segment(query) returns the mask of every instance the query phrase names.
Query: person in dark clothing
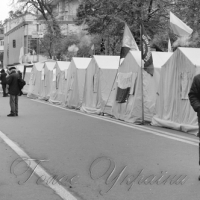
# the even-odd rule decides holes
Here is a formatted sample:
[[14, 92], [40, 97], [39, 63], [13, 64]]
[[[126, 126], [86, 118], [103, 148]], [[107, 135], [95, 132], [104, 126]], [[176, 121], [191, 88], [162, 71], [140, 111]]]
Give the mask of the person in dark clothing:
[[[197, 137], [199, 137], [199, 166], [200, 164], [200, 74], [199, 74], [194, 77], [189, 93], [188, 92], [188, 96], [190, 101], [190, 103], [194, 110], [197, 114], [198, 120], [198, 125], [199, 129], [198, 132]], [[200, 176], [198, 177], [199, 181], [200, 181]]]
[[2, 86], [3, 92], [3, 97], [7, 97], [8, 95], [6, 91], [6, 77], [7, 75], [4, 69], [2, 69], [1, 72], [0, 78]]
[[19, 86], [18, 85], [18, 81], [19, 75], [20, 74], [16, 73], [16, 69], [15, 67], [11, 67], [10, 69], [9, 67], [8, 73], [9, 71], [9, 76], [6, 78], [6, 82], [9, 86], [10, 102], [11, 111], [10, 114], [6, 115], [9, 117], [16, 116], [18, 116], [18, 96], [20, 92]]
[[[19, 79], [22, 79], [22, 73], [19, 71], [17, 71], [18, 75], [19, 75]], [[19, 95], [19, 96], [23, 95], [23, 93], [21, 89]]]

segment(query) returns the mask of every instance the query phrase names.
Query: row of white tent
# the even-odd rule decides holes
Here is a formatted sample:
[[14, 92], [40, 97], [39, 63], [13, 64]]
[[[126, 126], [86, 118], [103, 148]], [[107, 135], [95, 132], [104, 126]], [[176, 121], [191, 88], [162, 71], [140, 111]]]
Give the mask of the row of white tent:
[[[64, 107], [79, 109], [83, 112], [91, 114], [99, 114], [104, 111], [110, 114], [116, 118], [127, 122], [134, 123], [140, 122], [142, 118], [141, 61], [141, 53], [138, 51], [130, 51], [127, 55], [123, 62], [119, 67], [119, 56], [110, 56], [96, 55], [91, 58], [84, 58], [74, 57], [71, 62], [61, 61], [50, 61], [35, 63], [32, 68], [26, 68], [25, 79], [27, 83], [24, 90], [29, 98], [45, 100]], [[188, 93], [194, 76], [200, 72], [200, 49], [192, 48], [178, 48], [174, 53], [162, 52], [152, 52], [154, 67], [154, 75], [152, 76], [143, 70], [143, 87], [144, 117], [145, 121], [149, 121], [154, 126], [166, 127], [196, 135], [198, 130], [197, 116], [190, 105], [188, 97]], [[127, 101], [120, 103], [117, 99], [118, 87], [122, 82], [126, 84], [126, 80], [131, 80], [131, 84]], [[17, 68], [23, 72], [23, 66], [19, 65]], [[123, 80], [120, 84], [120, 76]]]

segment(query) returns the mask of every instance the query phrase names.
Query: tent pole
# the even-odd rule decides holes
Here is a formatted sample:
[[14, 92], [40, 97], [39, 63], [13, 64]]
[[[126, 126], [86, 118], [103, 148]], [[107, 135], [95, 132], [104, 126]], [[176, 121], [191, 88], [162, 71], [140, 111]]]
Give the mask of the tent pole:
[[[111, 89], [107, 100], [105, 104], [102, 112], [101, 115], [104, 115], [104, 111], [109, 99], [111, 93], [115, 82], [117, 77], [118, 71], [118, 68], [117, 71], [115, 75], [115, 76]], [[120, 63], [120, 59], [119, 57], [119, 62], [118, 67], [119, 69]]]
[[143, 91], [143, 59], [142, 61], [143, 50], [142, 43], [143, 45], [142, 38], [142, 27], [140, 23], [140, 39], [141, 53], [141, 96], [142, 110], [141, 109], [142, 113], [142, 120], [141, 124], [144, 125], [144, 106]]

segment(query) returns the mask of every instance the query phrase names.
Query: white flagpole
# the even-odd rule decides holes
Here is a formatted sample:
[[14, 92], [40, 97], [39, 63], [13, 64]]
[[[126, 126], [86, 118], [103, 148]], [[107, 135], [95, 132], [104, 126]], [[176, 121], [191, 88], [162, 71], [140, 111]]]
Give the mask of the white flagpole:
[[142, 57], [143, 53], [143, 49], [142, 44], [143, 46], [142, 37], [142, 27], [140, 23], [140, 38], [141, 52], [141, 96], [142, 110], [141, 109], [142, 113], [142, 120], [141, 124], [144, 125], [144, 106], [143, 91], [143, 62]]

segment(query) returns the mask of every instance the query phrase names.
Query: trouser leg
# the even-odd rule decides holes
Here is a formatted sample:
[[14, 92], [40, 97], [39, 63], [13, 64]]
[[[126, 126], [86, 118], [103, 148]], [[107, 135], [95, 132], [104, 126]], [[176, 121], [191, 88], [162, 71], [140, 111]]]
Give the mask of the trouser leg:
[[3, 96], [6, 96], [6, 84], [2, 84]]
[[200, 118], [198, 116], [198, 124], [199, 128], [197, 136], [199, 141], [199, 166], [200, 164]]
[[15, 96], [15, 114], [18, 114], [18, 96]]
[[14, 95], [10, 95], [10, 104], [11, 110], [11, 114], [15, 114], [15, 96]]
[[200, 164], [200, 123], [198, 123], [199, 127], [199, 131], [197, 137], [198, 135], [199, 145], [199, 166]]
[[[198, 112], [197, 114], [198, 118], [198, 122], [199, 128], [198, 133], [197, 137], [198, 135], [199, 145], [199, 151], [198, 149], [199, 153], [199, 166], [200, 164], [200, 116]], [[200, 182], [200, 175], [198, 179]]]

